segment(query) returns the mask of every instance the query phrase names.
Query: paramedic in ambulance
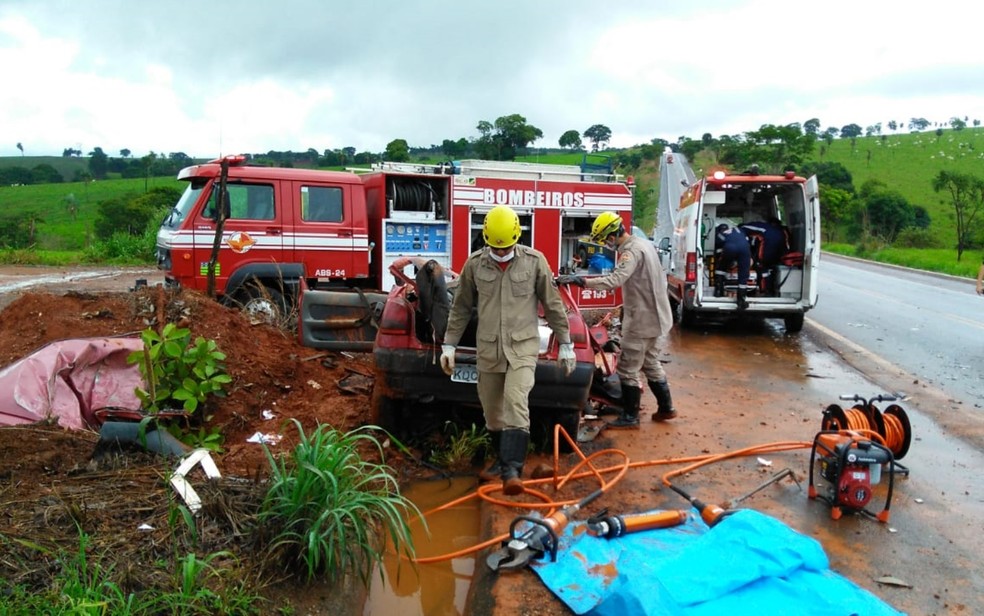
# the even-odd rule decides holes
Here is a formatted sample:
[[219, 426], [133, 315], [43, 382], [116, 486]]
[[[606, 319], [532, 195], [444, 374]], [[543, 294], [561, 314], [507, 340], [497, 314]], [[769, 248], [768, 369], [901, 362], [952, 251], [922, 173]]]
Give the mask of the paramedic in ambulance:
[[738, 226], [746, 235], [752, 245], [756, 248], [753, 257], [762, 268], [767, 269], [778, 265], [782, 256], [789, 251], [787, 235], [780, 221], [774, 217], [770, 217], [768, 221], [756, 221], [744, 223]]
[[752, 255], [752, 264], [758, 275], [758, 280], [761, 285], [767, 271], [773, 276], [772, 269], [778, 265], [783, 255], [789, 252], [788, 236], [780, 221], [776, 217], [771, 217], [766, 221], [748, 221], [741, 224], [739, 228], [746, 236], [750, 244]]
[[442, 346], [441, 367], [450, 376], [454, 370], [455, 350], [472, 316], [473, 309], [477, 310], [476, 342], [479, 398], [497, 458], [480, 476], [485, 482], [501, 477], [504, 494], [517, 495], [524, 491], [521, 477], [530, 437], [529, 394], [532, 389], [540, 344], [538, 305], [543, 305], [545, 318], [559, 345], [558, 361], [567, 377], [574, 371], [576, 361], [566, 311], [545, 256], [532, 248], [517, 244], [521, 234], [519, 218], [511, 208], [498, 204], [485, 215], [483, 227], [484, 247], [472, 253], [465, 263], [460, 274]]
[[670, 331], [673, 321], [667, 291], [667, 282], [654, 245], [649, 240], [627, 233], [621, 217], [615, 212], [608, 211], [598, 215], [592, 224], [591, 241], [604, 244], [618, 254], [614, 271], [610, 274], [586, 279], [576, 275], [563, 275], [558, 278], [558, 284], [574, 284], [583, 288], [612, 289], [622, 287], [623, 302], [622, 313], [621, 352], [617, 367], [622, 390], [622, 410], [618, 418], [607, 424], [612, 428], [638, 428], [642, 388], [640, 372], [645, 375], [647, 382], [657, 401], [657, 411], [650, 416], [653, 421], [664, 421], [676, 417], [666, 374], [659, 360], [659, 339]]
[[751, 263], [751, 247], [747, 238], [741, 229], [727, 223], [723, 223], [716, 226], [715, 245], [715, 297], [723, 297], [725, 293], [725, 285], [726, 273], [732, 268], [737, 266], [737, 306], [740, 311], [748, 307], [747, 298], [748, 281]]

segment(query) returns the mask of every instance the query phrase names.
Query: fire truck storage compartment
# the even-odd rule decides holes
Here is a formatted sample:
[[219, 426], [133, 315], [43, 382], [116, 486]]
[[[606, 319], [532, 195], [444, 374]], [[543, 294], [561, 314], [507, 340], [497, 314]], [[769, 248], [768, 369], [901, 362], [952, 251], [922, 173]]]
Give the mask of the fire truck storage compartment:
[[[483, 231], [484, 227], [484, 219], [491, 207], [486, 208], [472, 208], [470, 214], [470, 253], [485, 247]], [[523, 208], [512, 206], [519, 218], [521, 230], [521, 234], [518, 243], [529, 247], [537, 248], [532, 239], [532, 211], [528, 208]]]
[[437, 176], [430, 178], [423, 176], [406, 176], [392, 175], [387, 177], [386, 190], [387, 216], [394, 219], [416, 220], [448, 219], [448, 209], [447, 178], [443, 176]]
[[605, 249], [599, 245], [589, 242], [592, 224], [597, 213], [593, 211], [578, 211], [562, 213], [561, 261], [560, 274], [573, 273], [589, 273], [589, 261], [592, 255]]

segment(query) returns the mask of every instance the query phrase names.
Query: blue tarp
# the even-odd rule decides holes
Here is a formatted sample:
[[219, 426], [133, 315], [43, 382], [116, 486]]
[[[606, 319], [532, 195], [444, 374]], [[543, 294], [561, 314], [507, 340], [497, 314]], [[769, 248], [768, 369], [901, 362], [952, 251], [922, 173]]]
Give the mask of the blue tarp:
[[668, 615], [697, 616], [726, 614], [848, 616], [895, 616], [902, 614], [878, 598], [830, 569], [827, 557], [818, 541], [794, 531], [778, 520], [752, 510], [740, 510], [709, 529], [696, 515], [690, 515], [687, 522], [677, 527], [640, 532], [609, 540], [589, 536], [583, 524], [569, 524], [561, 538], [557, 561], [534, 561], [533, 568], [543, 582], [577, 614], [608, 615]]

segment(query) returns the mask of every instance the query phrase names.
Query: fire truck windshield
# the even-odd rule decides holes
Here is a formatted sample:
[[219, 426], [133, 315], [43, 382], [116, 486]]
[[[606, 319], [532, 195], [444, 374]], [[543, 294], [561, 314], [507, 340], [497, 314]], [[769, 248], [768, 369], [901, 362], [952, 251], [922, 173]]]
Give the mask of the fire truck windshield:
[[186, 189], [167, 217], [166, 217], [161, 225], [170, 228], [177, 228], [186, 217], [191, 209], [197, 201], [204, 187], [205, 183], [191, 183]]

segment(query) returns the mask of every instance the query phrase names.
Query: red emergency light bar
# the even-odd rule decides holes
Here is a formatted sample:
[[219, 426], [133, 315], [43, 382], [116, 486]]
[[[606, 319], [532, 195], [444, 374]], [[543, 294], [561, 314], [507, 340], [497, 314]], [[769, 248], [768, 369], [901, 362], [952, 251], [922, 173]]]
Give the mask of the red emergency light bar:
[[225, 161], [232, 166], [240, 165], [246, 162], [246, 155], [230, 155], [220, 158], [209, 161], [207, 164], [219, 164]]

